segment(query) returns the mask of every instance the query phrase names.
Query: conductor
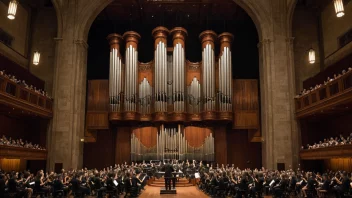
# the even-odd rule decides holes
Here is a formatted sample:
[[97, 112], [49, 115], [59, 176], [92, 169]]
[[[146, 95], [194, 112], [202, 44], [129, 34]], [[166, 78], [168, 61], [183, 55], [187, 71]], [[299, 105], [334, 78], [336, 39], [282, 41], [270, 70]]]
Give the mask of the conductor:
[[165, 165], [163, 166], [162, 170], [166, 172], [164, 173], [165, 185], [165, 190], [171, 190], [171, 186], [172, 172], [174, 172], [174, 168], [173, 167], [169, 162], [169, 160], [167, 160]]

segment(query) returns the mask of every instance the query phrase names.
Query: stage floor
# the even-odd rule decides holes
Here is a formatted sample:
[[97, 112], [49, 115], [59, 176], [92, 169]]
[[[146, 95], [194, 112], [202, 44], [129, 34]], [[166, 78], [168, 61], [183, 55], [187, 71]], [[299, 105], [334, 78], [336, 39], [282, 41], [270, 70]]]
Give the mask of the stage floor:
[[192, 198], [206, 198], [210, 197], [208, 196], [194, 186], [188, 187], [179, 187], [175, 190], [177, 190], [177, 194], [164, 194], [160, 195], [160, 188], [158, 187], [146, 186], [144, 191], [143, 191], [139, 197], [142, 198], [162, 197], [173, 197]]

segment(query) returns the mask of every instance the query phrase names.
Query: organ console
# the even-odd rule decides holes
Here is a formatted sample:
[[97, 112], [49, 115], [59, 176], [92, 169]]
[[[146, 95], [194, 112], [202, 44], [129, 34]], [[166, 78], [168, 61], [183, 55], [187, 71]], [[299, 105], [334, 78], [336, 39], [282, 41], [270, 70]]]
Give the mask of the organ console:
[[[199, 36], [202, 48], [202, 59], [201, 63], [193, 63], [186, 60], [185, 55], [185, 39], [187, 35], [187, 30], [181, 27], [176, 27], [170, 30], [164, 27], [157, 27], [151, 32], [154, 39], [154, 60], [148, 63], [142, 63], [138, 62], [138, 43], [141, 38], [137, 32], [129, 31], [122, 35], [116, 34], [111, 34], [107, 36], [110, 46], [110, 60], [109, 93], [110, 108], [109, 117], [110, 121], [121, 121], [125, 120], [132, 121], [178, 122], [220, 120], [230, 121], [233, 117], [232, 100], [232, 74], [231, 43], [233, 39], [233, 35], [226, 32], [219, 35], [210, 30], [203, 31]], [[121, 58], [120, 45], [123, 39], [126, 44], [125, 58]], [[218, 58], [215, 57], [215, 42], [220, 41], [220, 53]], [[173, 46], [168, 48], [167, 43], [169, 36], [171, 37]]]

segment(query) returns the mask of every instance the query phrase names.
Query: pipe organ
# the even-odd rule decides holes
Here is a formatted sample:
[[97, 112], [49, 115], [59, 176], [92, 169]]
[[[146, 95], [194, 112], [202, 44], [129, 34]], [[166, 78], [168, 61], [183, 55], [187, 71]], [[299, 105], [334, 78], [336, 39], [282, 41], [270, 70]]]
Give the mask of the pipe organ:
[[[188, 33], [183, 27], [176, 27], [170, 30], [164, 27], [157, 27], [151, 32], [154, 39], [154, 60], [147, 63], [142, 63], [138, 62], [138, 43], [141, 37], [138, 33], [131, 31], [124, 33], [122, 38], [119, 34], [111, 34], [107, 37], [110, 45], [110, 64], [109, 87], [110, 106], [109, 119], [112, 121], [121, 121], [125, 120], [136, 121], [177, 122], [217, 120], [231, 121], [233, 117], [232, 100], [232, 72], [231, 43], [233, 39], [233, 35], [226, 32], [221, 34], [217, 37], [216, 33], [210, 30], [202, 32], [199, 37], [201, 42], [202, 50], [202, 62], [195, 62], [186, 61], [185, 52], [185, 41]], [[119, 48], [123, 39], [126, 44], [126, 50], [123, 59]], [[220, 48], [219, 57], [215, 58], [215, 43], [220, 42]], [[169, 36], [172, 41], [172, 46], [167, 46]]]
[[185, 127], [179, 123], [176, 127], [166, 127], [162, 123], [155, 135], [156, 139], [156, 144], [144, 145], [141, 139], [150, 137], [143, 137], [143, 133], [132, 132], [131, 137], [131, 161], [154, 160], [175, 159], [182, 160], [193, 159], [197, 160], [214, 161], [214, 139], [212, 131], [204, 137], [201, 145], [197, 146], [192, 146], [186, 138], [185, 131]]

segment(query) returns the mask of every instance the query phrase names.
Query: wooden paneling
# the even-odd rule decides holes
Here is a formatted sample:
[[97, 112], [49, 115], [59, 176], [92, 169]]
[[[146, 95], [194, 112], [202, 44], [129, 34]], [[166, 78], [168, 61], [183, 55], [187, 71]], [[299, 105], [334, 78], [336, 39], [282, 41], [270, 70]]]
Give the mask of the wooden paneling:
[[199, 147], [204, 143], [205, 139], [205, 138], [209, 136], [212, 130], [213, 129], [200, 127], [188, 126], [189, 127], [185, 127], [185, 137], [189, 145], [193, 147]]
[[189, 86], [191, 83], [194, 77], [196, 77], [199, 82], [202, 82], [201, 77], [201, 72], [200, 68], [201, 66], [201, 62], [191, 62], [187, 60], [186, 62], [186, 66], [187, 70], [186, 71], [187, 73], [186, 86]]
[[349, 71], [344, 75], [338, 78], [332, 82], [325, 85], [314, 91], [309, 93], [304, 96], [295, 99], [296, 107], [296, 117], [300, 119], [305, 118], [311, 116], [315, 114], [325, 114], [329, 111], [333, 110], [336, 107], [343, 107], [348, 105], [352, 103], [352, 86], [351, 82], [352, 76], [352, 71]]
[[115, 159], [115, 163], [120, 164], [125, 162], [130, 163], [131, 142], [131, 128], [129, 127], [118, 127], [116, 133], [116, 142]]
[[[214, 134], [215, 158], [215, 162], [221, 164], [227, 164], [228, 162], [228, 158], [227, 154], [228, 152], [227, 141], [227, 137], [226, 126], [221, 126], [221, 125], [214, 128]], [[232, 152], [231, 150], [230, 152]]]
[[103, 112], [108, 112], [109, 110], [109, 81], [107, 80], [89, 80], [88, 83], [87, 102], [87, 112], [91, 111], [94, 112], [102, 111]]
[[86, 123], [87, 129], [108, 129], [109, 127], [109, 120], [108, 116], [109, 108], [109, 81], [107, 80], [91, 80], [89, 81], [88, 81], [87, 104], [87, 108]]
[[260, 125], [259, 120], [259, 109], [258, 86], [258, 81], [253, 79], [246, 80], [240, 79], [236, 79], [233, 84], [234, 84], [233, 92], [234, 100], [233, 98], [234, 104], [234, 129], [259, 129]]
[[92, 143], [84, 143], [83, 161], [83, 165], [88, 168], [96, 168], [100, 169], [104, 168], [108, 166], [113, 166], [115, 162], [115, 134], [116, 132], [112, 130], [99, 130], [96, 135], [97, 135], [96, 142]]
[[324, 160], [325, 167], [330, 170], [335, 171], [344, 171], [351, 172], [352, 170], [352, 158], [334, 158], [332, 159]]
[[153, 76], [153, 72], [152, 68], [153, 62], [148, 62], [150, 63], [139, 63], [138, 80], [138, 85], [142, 82], [145, 77], [151, 86], [153, 87], [154, 83]]
[[0, 159], [0, 165], [1, 169], [5, 171], [6, 172], [13, 171], [11, 170], [18, 171], [22, 171], [26, 169], [20, 169], [20, 159]]
[[261, 168], [262, 164], [262, 157], [261, 143], [253, 142], [249, 142], [248, 139], [248, 135], [246, 131], [247, 130], [229, 130], [227, 133], [227, 147], [228, 151], [227, 153], [228, 159], [228, 163], [230, 164], [234, 164], [236, 168], [237, 167], [242, 168], [240, 169], [249, 168], [253, 169], [256, 168]]
[[329, 147], [317, 149], [311, 149], [301, 150], [300, 152], [300, 156], [301, 160], [310, 160], [325, 159], [338, 158], [342, 158], [351, 157], [352, 155], [352, 145], [341, 145], [339, 146]]
[[132, 133], [134, 133], [139, 140], [140, 140], [142, 144], [148, 148], [150, 148], [156, 146], [157, 142], [157, 137], [158, 129], [155, 127], [141, 127], [143, 128], [139, 128], [133, 129]]
[[108, 113], [102, 112], [88, 112], [86, 118], [87, 125], [87, 129], [109, 129], [109, 124]]
[[52, 106], [53, 100], [26, 88], [22, 85], [17, 84], [8, 79], [1, 75], [0, 76], [0, 104], [4, 104], [13, 108], [20, 109], [33, 114], [33, 115], [37, 115], [46, 118], [52, 118]]
[[45, 150], [30, 149], [19, 147], [10, 146], [0, 145], [0, 158], [15, 158], [19, 159], [36, 160], [46, 160], [47, 156], [47, 151]]

